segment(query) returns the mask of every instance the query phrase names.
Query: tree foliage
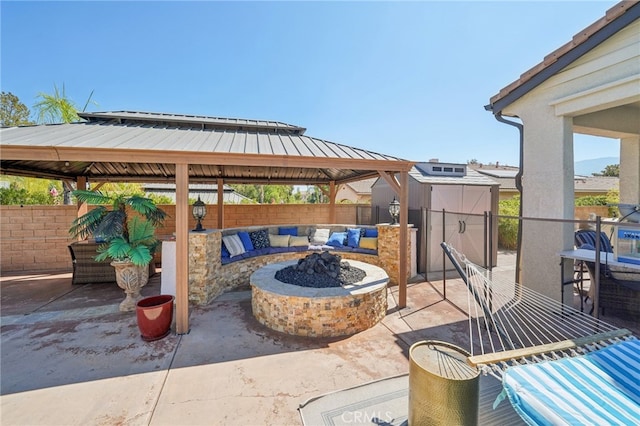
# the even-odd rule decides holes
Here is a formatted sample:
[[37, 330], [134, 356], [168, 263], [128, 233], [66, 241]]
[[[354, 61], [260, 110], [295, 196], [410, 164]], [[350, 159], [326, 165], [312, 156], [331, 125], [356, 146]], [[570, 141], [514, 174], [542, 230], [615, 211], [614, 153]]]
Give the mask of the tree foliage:
[[[498, 223], [498, 246], [504, 249], [513, 250], [517, 248], [518, 226], [518, 220], [509, 218], [499, 218]], [[509, 199], [499, 201], [499, 216], [519, 217], [520, 197], [519, 195]]]
[[594, 196], [590, 195], [591, 196], [587, 196], [579, 197], [575, 199], [575, 206], [605, 206], [608, 204], [607, 195]]
[[320, 204], [328, 202], [328, 198], [321, 189], [317, 186], [313, 186], [308, 188], [307, 193], [306, 202], [312, 204]]
[[64, 84], [63, 84], [61, 93], [54, 83], [54, 94], [49, 94], [41, 92], [36, 96], [41, 99], [34, 106], [37, 112], [38, 122], [42, 124], [46, 123], [50, 124], [55, 123], [69, 123], [79, 121], [78, 110], [74, 102], [66, 96]]
[[63, 199], [62, 195], [63, 191], [62, 185], [59, 181], [43, 179], [9, 176], [4, 176], [2, 182], [7, 182], [8, 186], [0, 189], [0, 204], [5, 205], [45, 205], [62, 204]]
[[11, 183], [9, 187], [5, 188], [0, 188], [0, 205], [47, 205], [56, 204], [55, 199], [47, 192], [32, 192], [20, 187], [16, 183]]
[[235, 184], [230, 186], [238, 193], [246, 197], [261, 203], [267, 203], [278, 204], [295, 202], [296, 198], [293, 192], [293, 187], [290, 185], [262, 185], [240, 184]]
[[[619, 215], [617, 205], [619, 202], [619, 190], [611, 190], [605, 195], [577, 197], [574, 202], [574, 206], [609, 206], [608, 211], [609, 217], [615, 217]], [[517, 241], [518, 223], [518, 219], [500, 217], [498, 221], [498, 233], [499, 247], [506, 249], [516, 249]], [[509, 199], [499, 201], [499, 216], [503, 216], [518, 217], [520, 212], [520, 197], [519, 195]]]
[[[49, 94], [41, 92], [36, 96], [41, 100], [34, 105], [35, 110], [36, 108], [39, 123], [69, 123], [79, 121], [78, 109], [74, 101], [67, 97], [63, 83], [61, 92], [54, 83], [54, 90], [53, 94]], [[94, 103], [91, 99], [93, 95], [93, 90], [84, 105], [82, 111], [85, 111], [89, 103]]]
[[619, 177], [620, 172], [619, 168], [619, 164], [615, 164], [611, 165], [607, 165], [600, 173], [593, 175], [598, 176], [615, 177]]
[[18, 97], [10, 92], [1, 92], [0, 99], [0, 126], [22, 126], [35, 124], [29, 120], [30, 112], [27, 106], [20, 101]]

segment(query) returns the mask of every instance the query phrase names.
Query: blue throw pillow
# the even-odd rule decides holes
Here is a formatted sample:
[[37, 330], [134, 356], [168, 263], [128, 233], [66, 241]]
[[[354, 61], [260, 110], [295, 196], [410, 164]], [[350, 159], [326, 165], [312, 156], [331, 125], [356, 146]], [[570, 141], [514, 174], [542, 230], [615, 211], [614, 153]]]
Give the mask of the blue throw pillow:
[[222, 243], [221, 252], [221, 257], [224, 258], [230, 258], [230, 254], [228, 250], [224, 244], [225, 243]]
[[364, 236], [368, 238], [377, 238], [378, 236], [378, 230], [376, 229], [365, 229], [365, 234]]
[[345, 232], [335, 232], [330, 235], [330, 236], [326, 244], [327, 245], [335, 247], [340, 247], [344, 246], [344, 242], [347, 237], [347, 233]]
[[249, 233], [244, 231], [241, 231], [237, 233], [242, 242], [245, 251], [253, 251], [254, 249]]
[[277, 234], [282, 235], [298, 236], [297, 227], [280, 227]]
[[359, 247], [359, 243], [361, 234], [360, 232], [360, 228], [349, 228], [347, 231], [347, 246], [355, 248]]
[[249, 235], [254, 249], [261, 249], [270, 247], [270, 243], [267, 229], [261, 229], [263, 230], [254, 231], [250, 232]]

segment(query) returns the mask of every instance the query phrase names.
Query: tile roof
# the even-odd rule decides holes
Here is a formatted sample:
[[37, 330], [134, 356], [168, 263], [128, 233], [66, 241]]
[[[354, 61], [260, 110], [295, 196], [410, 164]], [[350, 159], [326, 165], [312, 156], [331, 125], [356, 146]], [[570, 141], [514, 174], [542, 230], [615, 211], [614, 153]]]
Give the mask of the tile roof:
[[[596, 21], [578, 33], [567, 43], [549, 54], [539, 63], [525, 72], [515, 81], [505, 87], [490, 99], [490, 104], [484, 108], [497, 113], [572, 62], [577, 58], [602, 42], [616, 31], [606, 27], [613, 26], [622, 28], [640, 17], [640, 0], [626, 0], [618, 3], [606, 11], [605, 16]], [[609, 30], [600, 32], [605, 29]]]
[[576, 176], [574, 179], [574, 187], [576, 192], [603, 192], [605, 193], [619, 188], [619, 178], [617, 177], [596, 176], [586, 177]]

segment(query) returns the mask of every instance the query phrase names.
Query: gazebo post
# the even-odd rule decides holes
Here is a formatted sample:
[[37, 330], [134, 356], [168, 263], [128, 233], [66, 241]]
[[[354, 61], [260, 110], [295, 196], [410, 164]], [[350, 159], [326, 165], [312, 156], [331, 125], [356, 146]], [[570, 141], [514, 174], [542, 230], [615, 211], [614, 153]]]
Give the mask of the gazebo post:
[[333, 223], [332, 224], [336, 222], [336, 208], [335, 201], [337, 193], [336, 192], [336, 187], [335, 182], [336, 181], [332, 180], [329, 183], [329, 206], [330, 210], [329, 215], [329, 223]]
[[224, 181], [222, 178], [218, 178], [217, 181], [217, 229], [224, 229]]
[[[87, 178], [84, 176], [77, 176], [76, 181], [76, 188], [79, 189], [86, 189], [87, 185]], [[79, 217], [87, 213], [88, 211], [88, 207], [87, 203], [80, 203], [79, 201], [78, 206], [77, 217]]]
[[408, 225], [408, 172], [403, 170], [400, 174], [400, 223], [399, 246], [400, 252], [399, 259], [400, 259], [398, 284], [399, 286], [399, 300], [398, 304], [399, 308], [405, 308], [407, 305], [407, 269]]
[[188, 194], [188, 185], [189, 181], [188, 168], [188, 164], [182, 163], [175, 165], [176, 171], [176, 276], [176, 334], [186, 334], [189, 332], [188, 291], [188, 267], [189, 263], [188, 250], [189, 241], [188, 224], [189, 217]]
[[400, 177], [399, 183], [395, 174], [392, 174], [385, 171], [379, 170], [378, 173], [389, 185], [399, 198], [400, 208], [399, 239], [398, 244], [399, 256], [398, 275], [399, 296], [398, 305], [399, 308], [405, 308], [407, 304], [407, 289], [408, 259], [407, 255], [408, 239], [408, 170], [399, 171]]

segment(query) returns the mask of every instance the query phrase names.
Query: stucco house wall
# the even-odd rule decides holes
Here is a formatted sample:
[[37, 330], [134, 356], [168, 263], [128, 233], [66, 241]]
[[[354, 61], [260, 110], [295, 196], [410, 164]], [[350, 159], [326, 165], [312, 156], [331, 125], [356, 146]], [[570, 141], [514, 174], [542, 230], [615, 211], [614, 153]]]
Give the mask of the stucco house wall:
[[[523, 199], [523, 216], [530, 217], [573, 219], [574, 215], [573, 202], [574, 190], [573, 131], [621, 139], [620, 150], [621, 166], [620, 187], [621, 202], [638, 203], [640, 199], [639, 167], [640, 163], [640, 122], [637, 109], [626, 105], [640, 101], [640, 21], [636, 20], [514, 102], [503, 109], [504, 115], [520, 117], [524, 126]], [[523, 228], [521, 281], [551, 297], [560, 299], [560, 268], [549, 268], [558, 262], [557, 251], [573, 247], [573, 225], [526, 221]]]

